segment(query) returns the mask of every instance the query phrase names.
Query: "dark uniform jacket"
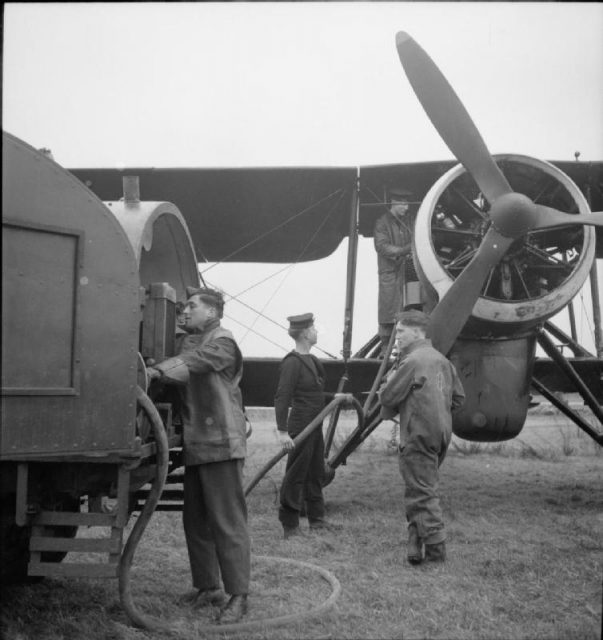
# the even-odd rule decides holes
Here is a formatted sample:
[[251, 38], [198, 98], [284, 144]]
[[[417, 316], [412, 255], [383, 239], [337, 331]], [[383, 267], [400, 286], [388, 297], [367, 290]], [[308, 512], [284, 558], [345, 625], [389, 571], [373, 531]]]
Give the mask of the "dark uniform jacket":
[[410, 345], [403, 354], [397, 367], [390, 374], [379, 395], [383, 406], [382, 417], [390, 418], [398, 412], [400, 416], [400, 447], [412, 444], [420, 448], [439, 449], [444, 441], [446, 447], [450, 441], [452, 425], [451, 413], [463, 404], [465, 396], [462, 384], [452, 363], [434, 348], [429, 339], [422, 339]]
[[[162, 372], [166, 382], [176, 379], [187, 384], [182, 388], [183, 400], [183, 445], [185, 466], [245, 458], [246, 452], [246, 423], [242, 405], [242, 397], [239, 385], [243, 369], [242, 355], [231, 333], [215, 322], [200, 333], [187, 335], [182, 339], [178, 355], [155, 366]], [[187, 372], [182, 376], [183, 368]]]
[[398, 221], [391, 212], [387, 212], [377, 220], [374, 230], [374, 244], [378, 257], [379, 294], [378, 299], [378, 323], [383, 324], [393, 323], [395, 314], [400, 310], [400, 304], [403, 296], [404, 272], [407, 267], [405, 257], [411, 258], [412, 236], [412, 223], [410, 217], [407, 213], [403, 222]]
[[325, 372], [322, 363], [314, 356], [310, 354], [302, 354], [292, 351], [281, 361], [278, 387], [275, 397], [275, 410], [278, 431], [288, 431], [290, 436], [294, 437], [302, 431], [316, 415], [320, 413], [325, 405], [324, 385], [325, 381]]

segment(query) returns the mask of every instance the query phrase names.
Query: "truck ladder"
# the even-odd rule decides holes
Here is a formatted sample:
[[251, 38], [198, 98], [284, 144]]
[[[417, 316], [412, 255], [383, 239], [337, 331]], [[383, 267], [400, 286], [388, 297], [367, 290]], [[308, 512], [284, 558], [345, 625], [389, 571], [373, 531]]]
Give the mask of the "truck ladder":
[[[128, 507], [129, 471], [120, 466], [118, 473], [117, 496], [117, 507], [113, 513], [53, 511], [43, 510], [31, 516], [32, 533], [29, 544], [30, 556], [28, 567], [28, 576], [71, 577], [117, 577], [123, 544], [123, 532], [128, 520]], [[104, 529], [105, 534], [109, 528], [109, 536], [88, 538], [64, 537], [57, 537], [55, 527], [96, 527]], [[85, 561], [49, 562], [47, 554], [52, 552], [62, 554], [72, 552], [102, 554], [107, 554], [106, 561], [96, 562]]]

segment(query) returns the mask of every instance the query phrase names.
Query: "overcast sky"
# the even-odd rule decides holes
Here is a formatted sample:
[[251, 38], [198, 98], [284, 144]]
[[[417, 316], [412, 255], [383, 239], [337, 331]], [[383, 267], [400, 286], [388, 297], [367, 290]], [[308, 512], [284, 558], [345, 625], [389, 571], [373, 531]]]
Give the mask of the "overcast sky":
[[[50, 147], [56, 160], [66, 167], [354, 165], [449, 159], [451, 155], [422, 111], [401, 68], [394, 44], [396, 31], [407, 30], [431, 55], [457, 92], [493, 153], [516, 152], [551, 160], [571, 160], [579, 150], [583, 160], [603, 160], [603, 5], [599, 3], [315, 3], [160, 3], [4, 4], [3, 128], [35, 147]], [[342, 327], [346, 248], [343, 244], [331, 258], [284, 272], [246, 294], [245, 301], [282, 324], [286, 315], [312, 309], [323, 323], [323, 346], [333, 353], [339, 353]], [[361, 245], [355, 348], [369, 338], [376, 325], [376, 262], [370, 242]], [[211, 270], [211, 281], [235, 294], [283, 267], [278, 265], [226, 265]], [[246, 353], [279, 355], [291, 344], [271, 323], [260, 320], [253, 327], [285, 348], [277, 348], [232, 322]], [[592, 345], [592, 329], [584, 313], [588, 300], [577, 300], [579, 325]], [[233, 302], [229, 313], [248, 326], [255, 316]]]

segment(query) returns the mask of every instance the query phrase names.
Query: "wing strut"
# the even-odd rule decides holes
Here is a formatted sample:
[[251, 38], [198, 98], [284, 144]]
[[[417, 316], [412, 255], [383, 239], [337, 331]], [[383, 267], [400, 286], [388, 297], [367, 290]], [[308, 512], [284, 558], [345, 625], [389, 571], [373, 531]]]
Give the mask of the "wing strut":
[[347, 362], [351, 355], [351, 346], [353, 323], [353, 316], [355, 292], [357, 264], [358, 241], [359, 225], [359, 199], [360, 177], [359, 169], [357, 169], [357, 174], [351, 201], [347, 263], [346, 290], [344, 320], [343, 342], [342, 353], [346, 371], [347, 369]]
[[[557, 349], [551, 339], [546, 334], [544, 329], [540, 329], [537, 334], [537, 340], [540, 346], [546, 353], [560, 368], [564, 373], [573, 383], [585, 402], [598, 420], [601, 425], [603, 425], [603, 410], [597, 399], [571, 365]], [[599, 435], [596, 439], [600, 444], [603, 444], [603, 435]]]

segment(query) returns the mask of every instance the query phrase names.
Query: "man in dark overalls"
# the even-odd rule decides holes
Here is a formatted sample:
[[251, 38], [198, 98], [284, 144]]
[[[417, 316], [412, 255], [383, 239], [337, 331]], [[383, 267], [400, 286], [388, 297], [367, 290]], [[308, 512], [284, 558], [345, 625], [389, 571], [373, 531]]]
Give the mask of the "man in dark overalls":
[[463, 404], [465, 395], [461, 382], [452, 363], [436, 350], [425, 336], [428, 317], [422, 311], [410, 310], [397, 314], [396, 335], [398, 354], [396, 362], [379, 393], [382, 419], [390, 419], [399, 413], [400, 438], [399, 453], [399, 467], [405, 483], [405, 506], [408, 525], [408, 562], [418, 565], [423, 559], [423, 545], [426, 561], [444, 561], [446, 556], [444, 525], [438, 492], [439, 468], [444, 459], [451, 439], [452, 427], [451, 413]]
[[393, 330], [396, 313], [404, 309], [421, 307], [421, 292], [412, 257], [412, 245], [413, 221], [410, 212], [411, 192], [403, 187], [390, 187], [388, 194], [389, 210], [376, 221], [374, 229], [374, 244], [378, 257], [378, 276], [379, 280], [378, 311], [379, 335], [383, 354], [388, 344]]
[[340, 526], [327, 522], [324, 517], [325, 509], [322, 488], [324, 469], [324, 445], [322, 429], [319, 425], [298, 448], [294, 448], [293, 440], [325, 407], [325, 372], [322, 364], [310, 351], [317, 341], [317, 333], [312, 313], [288, 317], [289, 325], [288, 334], [295, 340], [295, 349], [288, 353], [281, 363], [278, 386], [275, 396], [275, 410], [278, 438], [283, 449], [289, 452], [285, 475], [281, 486], [279, 516], [286, 539], [300, 534], [299, 519], [304, 502], [310, 530], [338, 530]]

